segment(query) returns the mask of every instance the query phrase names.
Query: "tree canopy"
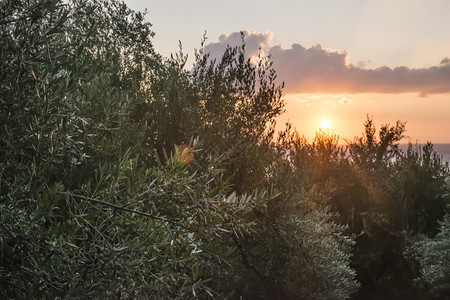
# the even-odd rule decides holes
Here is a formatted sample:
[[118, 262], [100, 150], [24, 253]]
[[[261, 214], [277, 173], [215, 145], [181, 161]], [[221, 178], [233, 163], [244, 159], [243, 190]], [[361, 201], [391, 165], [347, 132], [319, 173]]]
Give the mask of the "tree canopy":
[[94, 0], [45, 0], [19, 1], [5, 0], [0, 3], [0, 85], [0, 298], [156, 298], [185, 299], [192, 298], [331, 299], [397, 297], [423, 298], [448, 296], [448, 258], [448, 238], [449, 168], [434, 151], [431, 142], [423, 147], [411, 145], [405, 153], [397, 146], [405, 131], [405, 122], [382, 125], [377, 138], [374, 121], [368, 116], [362, 137], [357, 137], [346, 146], [340, 146], [338, 136], [323, 131], [310, 143], [288, 124], [284, 132], [274, 133], [275, 120], [284, 110], [282, 91], [269, 57], [251, 59], [246, 56], [244, 35], [242, 46], [228, 47], [220, 59], [214, 60], [200, 50], [192, 68], [186, 68], [187, 56], [181, 50], [168, 58], [158, 54], [152, 44], [153, 32], [143, 13], [132, 11], [123, 2]]

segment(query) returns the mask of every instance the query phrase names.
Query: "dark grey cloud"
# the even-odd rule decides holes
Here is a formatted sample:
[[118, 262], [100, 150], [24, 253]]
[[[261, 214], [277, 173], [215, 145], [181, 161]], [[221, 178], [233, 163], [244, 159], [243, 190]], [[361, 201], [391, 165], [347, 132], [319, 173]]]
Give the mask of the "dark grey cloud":
[[450, 64], [450, 59], [447, 57], [445, 57], [445, 59], [444, 57], [440, 63], [441, 64], [445, 65], [446, 64]]
[[[249, 56], [257, 55], [259, 47], [270, 55], [279, 78], [285, 82], [285, 92], [290, 93], [395, 93], [416, 92], [422, 95], [438, 93], [450, 93], [450, 59], [445, 57], [438, 65], [424, 68], [410, 68], [406, 66], [391, 68], [386, 66], [373, 69], [366, 69], [363, 64], [354, 65], [348, 62], [348, 53], [344, 51], [336, 51], [323, 48], [321, 44], [306, 48], [299, 44], [293, 44], [289, 49], [279, 46], [267, 47], [273, 34], [269, 33], [258, 33], [253, 31], [246, 33], [245, 41]], [[223, 35], [218, 42], [207, 45], [205, 49], [215, 57], [219, 57], [227, 45], [240, 45], [240, 33], [236, 32], [227, 36]]]

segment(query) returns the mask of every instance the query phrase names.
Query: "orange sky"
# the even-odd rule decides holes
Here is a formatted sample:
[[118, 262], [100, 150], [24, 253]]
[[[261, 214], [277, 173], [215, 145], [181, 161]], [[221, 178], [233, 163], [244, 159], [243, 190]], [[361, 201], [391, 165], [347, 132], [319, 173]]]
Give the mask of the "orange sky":
[[277, 119], [277, 129], [284, 129], [284, 123], [289, 120], [296, 127], [298, 131], [311, 141], [320, 126], [321, 119], [330, 119], [330, 130], [338, 135], [343, 139], [351, 139], [355, 136], [360, 136], [363, 131], [363, 125], [367, 114], [373, 116], [375, 124], [378, 128], [383, 124], [389, 123], [393, 125], [399, 120], [407, 122], [407, 138], [402, 142], [423, 143], [430, 141], [437, 143], [450, 143], [450, 94], [444, 94], [430, 95], [424, 98], [414, 93], [407, 93], [403, 94], [289, 94], [285, 96], [287, 112]]

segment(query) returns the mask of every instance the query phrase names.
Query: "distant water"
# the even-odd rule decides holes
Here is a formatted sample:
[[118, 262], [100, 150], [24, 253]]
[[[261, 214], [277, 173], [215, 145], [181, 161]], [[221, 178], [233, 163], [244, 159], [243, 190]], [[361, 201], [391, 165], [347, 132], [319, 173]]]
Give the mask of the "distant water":
[[[450, 144], [433, 144], [433, 148], [438, 154], [442, 156], [444, 162], [448, 162], [450, 165]], [[403, 151], [406, 151], [408, 147], [408, 145], [406, 144], [401, 144], [400, 147]], [[419, 144], [420, 148], [422, 148], [423, 144]], [[416, 146], [414, 143], [413, 145], [414, 149]]]

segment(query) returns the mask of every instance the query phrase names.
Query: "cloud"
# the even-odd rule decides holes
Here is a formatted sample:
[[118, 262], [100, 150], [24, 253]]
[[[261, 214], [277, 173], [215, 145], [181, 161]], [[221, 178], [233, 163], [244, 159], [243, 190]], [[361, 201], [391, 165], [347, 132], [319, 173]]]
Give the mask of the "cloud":
[[395, 68], [383, 67], [372, 69], [365, 69], [348, 63], [348, 53], [344, 51], [337, 51], [325, 49], [319, 44], [309, 48], [304, 47], [298, 44], [293, 44], [291, 48], [285, 49], [280, 46], [273, 46], [269, 51], [280, 78], [286, 82], [286, 92], [305, 93], [319, 92], [324, 93], [394, 93], [417, 92], [423, 95], [435, 93], [450, 93], [450, 64], [442, 63], [438, 66], [426, 68], [412, 69], [404, 66]]
[[[299, 44], [294, 44], [289, 48], [285, 48], [280, 45], [268, 47], [273, 33], [259, 33], [255, 31], [245, 32], [246, 49], [249, 56], [257, 55], [260, 48], [266, 53], [270, 55], [279, 78], [285, 82], [285, 92], [291, 93], [397, 93], [416, 92], [423, 96], [436, 93], [450, 93], [450, 59], [446, 57], [438, 65], [425, 68], [410, 68], [406, 66], [391, 68], [385, 66], [373, 69], [364, 69], [364, 63], [352, 64], [348, 62], [349, 54], [345, 51], [339, 51], [327, 49], [320, 44], [307, 48]], [[232, 46], [241, 44], [239, 31], [228, 35], [223, 35], [219, 38], [219, 42], [206, 45], [205, 51], [210, 52], [212, 57], [220, 57], [228, 43]]]
[[[261, 33], [252, 30], [250, 31], [243, 31], [245, 37], [246, 51], [246, 55], [249, 57], [253, 57], [258, 55], [261, 49], [263, 55], [267, 54], [265, 51], [269, 42], [272, 38], [273, 34], [271, 32]], [[228, 44], [230, 47], [239, 46], [242, 44], [241, 36], [241, 32], [234, 32], [229, 35], [222, 34], [219, 38], [219, 42], [210, 43], [205, 46], [204, 49], [205, 54], [209, 53], [211, 59], [216, 59], [221, 58]]]
[[442, 65], [450, 64], [450, 59], [447, 57], [445, 57], [445, 59], [444, 57], [440, 63]]

